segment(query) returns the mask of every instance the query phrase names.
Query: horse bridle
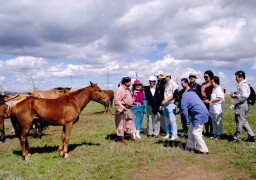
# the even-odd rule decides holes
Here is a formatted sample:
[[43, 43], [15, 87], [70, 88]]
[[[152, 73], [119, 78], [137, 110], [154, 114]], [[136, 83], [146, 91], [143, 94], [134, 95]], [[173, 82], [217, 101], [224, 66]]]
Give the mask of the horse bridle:
[[103, 104], [104, 104], [104, 100], [103, 102], [104, 97], [100, 97], [100, 99], [98, 101], [94, 100], [95, 99], [97, 99], [97, 95], [96, 97], [94, 90], [91, 90], [92, 94], [93, 92], [93, 100], [100, 103]]

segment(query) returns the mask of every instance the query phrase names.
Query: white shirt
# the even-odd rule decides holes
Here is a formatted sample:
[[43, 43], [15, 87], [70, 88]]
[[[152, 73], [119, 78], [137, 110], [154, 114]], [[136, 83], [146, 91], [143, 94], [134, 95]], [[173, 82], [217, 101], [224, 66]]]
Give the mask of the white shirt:
[[[169, 81], [165, 83], [164, 98], [165, 100], [169, 98], [171, 96], [172, 96], [175, 90], [178, 89], [178, 86], [176, 82], [171, 79], [170, 81], [169, 79]], [[169, 103], [173, 103], [174, 101], [174, 97], [171, 102], [170, 100]]]
[[154, 96], [156, 88], [156, 86], [152, 86], [154, 87], [150, 87], [150, 89], [152, 96]]
[[247, 85], [246, 80], [242, 80], [238, 85], [237, 87], [237, 91], [236, 94], [237, 92], [237, 97], [235, 103], [240, 103], [238, 102], [244, 101], [249, 97], [250, 93], [250, 88], [248, 84]]
[[211, 99], [221, 98], [221, 100], [216, 102], [212, 102], [212, 103], [209, 108], [209, 112], [212, 113], [220, 114], [223, 113], [224, 109], [225, 96], [223, 91], [221, 87], [222, 86], [216, 86], [218, 87], [214, 87], [212, 91], [211, 97], [213, 98]]

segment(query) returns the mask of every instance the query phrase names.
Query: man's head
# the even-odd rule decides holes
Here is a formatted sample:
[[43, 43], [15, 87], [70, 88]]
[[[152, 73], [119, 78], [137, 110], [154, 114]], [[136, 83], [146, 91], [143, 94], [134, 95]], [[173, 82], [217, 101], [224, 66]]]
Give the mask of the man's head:
[[189, 89], [189, 83], [187, 78], [182, 78], [181, 80], [181, 84], [184, 90], [185, 88], [185, 90], [188, 89]]
[[219, 85], [220, 84], [219, 77], [216, 76], [215, 75], [211, 81], [212, 86], [215, 87]]
[[149, 83], [150, 87], [154, 87], [156, 83], [156, 79], [157, 80], [155, 76], [150, 76], [149, 81]]
[[245, 77], [245, 72], [241, 70], [239, 72], [238, 70], [235, 74], [235, 76], [237, 83], [239, 83], [243, 80], [244, 80], [246, 76]]
[[204, 76], [205, 82], [210, 82], [211, 80], [214, 76], [213, 72], [210, 70], [208, 70], [204, 72]]
[[168, 82], [171, 80], [171, 74], [169, 73], [165, 73], [163, 78], [165, 78], [165, 81]]
[[156, 76], [158, 81], [161, 81], [163, 78], [163, 71], [160, 71], [156, 74], [154, 75]]
[[194, 83], [195, 82], [197, 78], [195, 73], [190, 73], [189, 76], [189, 81], [190, 83]]

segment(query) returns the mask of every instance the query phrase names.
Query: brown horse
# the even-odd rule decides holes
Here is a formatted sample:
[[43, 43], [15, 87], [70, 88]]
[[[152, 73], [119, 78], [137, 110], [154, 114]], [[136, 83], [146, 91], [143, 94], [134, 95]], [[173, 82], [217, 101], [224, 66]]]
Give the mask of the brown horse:
[[114, 91], [110, 90], [102, 90], [102, 91], [104, 94], [104, 101], [105, 102], [101, 101], [97, 103], [103, 104], [105, 109], [104, 113], [107, 113], [112, 112], [112, 108], [114, 97]]
[[[51, 90], [43, 91], [33, 91], [28, 93], [28, 95], [35, 97], [43, 98], [48, 99], [54, 99], [59, 97], [65, 94], [70, 92], [71, 88], [67, 87], [58, 87]], [[42, 135], [42, 132], [45, 127], [47, 127], [47, 123], [43, 122], [38, 122], [36, 121], [33, 123], [34, 135], [33, 137], [36, 138], [41, 139]]]
[[30, 97], [19, 103], [15, 106], [12, 112], [12, 120], [18, 133], [22, 149], [22, 154], [25, 160], [29, 159], [30, 153], [28, 146], [27, 136], [32, 122], [35, 118], [38, 119], [43, 120], [52, 124], [58, 125], [62, 125], [63, 129], [61, 137], [61, 141], [58, 149], [61, 156], [64, 156], [64, 158], [68, 158], [68, 146], [71, 130], [74, 124], [78, 121], [80, 113], [83, 109], [91, 100], [98, 101], [103, 98], [101, 90], [97, 84], [90, 82], [90, 86], [74, 91], [55, 99], [44, 99], [40, 98]]
[[[4, 121], [5, 118], [9, 118], [11, 109], [19, 102], [23, 100], [28, 96], [23, 94], [19, 94], [15, 96], [7, 95], [3, 95], [5, 96], [0, 95], [0, 143], [4, 142], [5, 140]], [[58, 87], [51, 90], [45, 91], [34, 91], [27, 94], [36, 97], [52, 99], [57, 98], [65, 94], [70, 92], [71, 88], [66, 88]], [[34, 126], [35, 126], [34, 130], [34, 134], [33, 136], [34, 138], [38, 138], [40, 139], [42, 135], [42, 132], [44, 124], [43, 125], [39, 123], [35, 122]]]
[[54, 99], [59, 97], [62, 96], [62, 95], [70, 92], [71, 88], [65, 88], [57, 87], [59, 88], [55, 88], [51, 90], [45, 91], [34, 91], [27, 93], [30, 95], [36, 97], [50, 99]]

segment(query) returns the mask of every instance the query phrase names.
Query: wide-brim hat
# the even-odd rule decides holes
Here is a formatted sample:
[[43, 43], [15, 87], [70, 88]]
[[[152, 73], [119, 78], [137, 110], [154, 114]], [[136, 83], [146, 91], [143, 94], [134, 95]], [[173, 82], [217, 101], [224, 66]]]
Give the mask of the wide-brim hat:
[[133, 84], [134, 85], [142, 85], [142, 83], [137, 79], [136, 79]]
[[157, 80], [155, 76], [150, 76], [149, 79], [149, 81], [156, 81]]

